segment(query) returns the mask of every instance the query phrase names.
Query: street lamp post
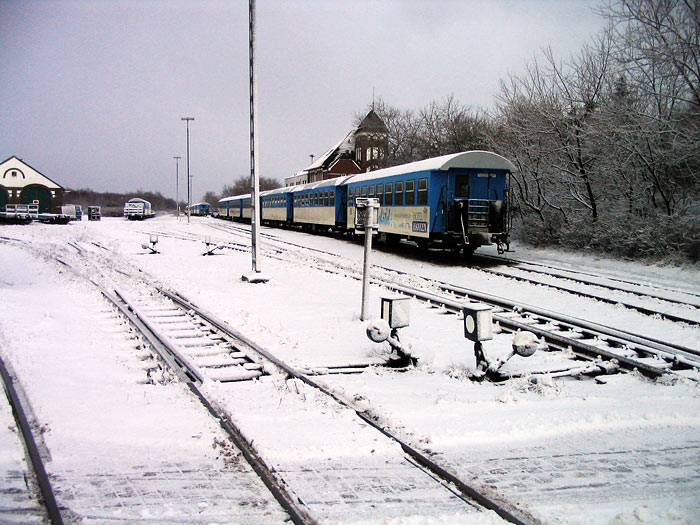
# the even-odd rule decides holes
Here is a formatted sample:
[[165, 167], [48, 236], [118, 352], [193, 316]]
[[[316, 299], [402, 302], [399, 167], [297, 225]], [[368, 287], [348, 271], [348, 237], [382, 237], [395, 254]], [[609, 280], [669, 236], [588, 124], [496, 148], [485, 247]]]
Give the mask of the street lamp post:
[[175, 156], [173, 157], [176, 161], [176, 216], [179, 221], [179, 160], [182, 158], [179, 156]]
[[188, 198], [187, 215], [188, 225], [190, 222], [190, 204], [191, 206], [190, 198], [191, 200], [190, 193], [190, 173], [189, 169], [190, 165], [189, 150], [189, 122], [195, 119], [192, 117], [184, 117], [180, 120], [186, 121], [187, 137], [187, 177], [188, 185], [187, 183], [188, 193]]

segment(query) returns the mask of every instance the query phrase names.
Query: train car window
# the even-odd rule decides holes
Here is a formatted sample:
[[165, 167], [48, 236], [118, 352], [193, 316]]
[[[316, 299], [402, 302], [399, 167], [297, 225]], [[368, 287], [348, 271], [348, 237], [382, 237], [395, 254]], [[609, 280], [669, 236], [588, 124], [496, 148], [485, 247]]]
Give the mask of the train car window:
[[361, 194], [364, 199], [367, 195], [367, 187], [365, 186], [364, 185], [361, 189]]
[[418, 205], [428, 205], [428, 181], [427, 177], [422, 179], [418, 179]]
[[370, 185], [368, 191], [368, 197], [370, 198], [374, 197], [375, 191], [375, 187], [374, 185]]
[[354, 204], [354, 189], [352, 188], [350, 188], [348, 193], [349, 197], [349, 200], [348, 205], [351, 206]]
[[329, 206], [329, 193], [330, 192], [326, 191], [324, 193], [324, 206]]
[[379, 200], [380, 205], [383, 205], [384, 201], [384, 197], [383, 193], [384, 189], [384, 185], [382, 184], [378, 184], [377, 187], [377, 197]]
[[406, 193], [405, 198], [406, 202], [404, 203], [408, 206], [411, 206], [415, 204], [414, 195], [414, 186], [415, 182], [412, 180], [406, 180]]
[[398, 180], [395, 184], [395, 205], [399, 206], [403, 205], [403, 182], [399, 181]]
[[393, 204], [393, 184], [391, 183], [386, 183], [385, 188], [385, 205], [390, 206], [394, 205]]
[[330, 192], [330, 206], [335, 206], [335, 192], [336, 191], [332, 190]]

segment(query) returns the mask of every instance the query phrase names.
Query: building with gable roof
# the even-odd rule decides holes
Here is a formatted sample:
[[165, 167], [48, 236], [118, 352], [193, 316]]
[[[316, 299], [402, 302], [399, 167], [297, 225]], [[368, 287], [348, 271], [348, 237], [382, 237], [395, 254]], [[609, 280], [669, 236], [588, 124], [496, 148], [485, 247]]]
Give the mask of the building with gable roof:
[[15, 155], [0, 163], [0, 209], [4, 210], [6, 204], [39, 204], [39, 212], [59, 213], [63, 200], [64, 188], [24, 162]]
[[285, 178], [285, 186], [293, 186], [313, 182], [317, 182], [337, 177], [361, 173], [385, 167], [388, 153], [388, 129], [382, 120], [372, 109], [362, 121], [357, 129], [351, 131], [339, 142], [315, 160], [303, 170], [290, 177]]

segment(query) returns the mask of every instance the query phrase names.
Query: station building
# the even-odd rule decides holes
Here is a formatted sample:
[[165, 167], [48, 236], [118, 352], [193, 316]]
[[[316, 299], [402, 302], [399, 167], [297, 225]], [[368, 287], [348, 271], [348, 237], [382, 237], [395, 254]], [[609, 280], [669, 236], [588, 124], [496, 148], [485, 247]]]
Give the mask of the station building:
[[63, 187], [53, 181], [15, 156], [13, 156], [0, 163], [0, 209], [4, 210], [6, 204], [38, 204], [40, 213], [59, 213], [63, 202], [63, 195], [66, 191]]
[[357, 174], [386, 167], [386, 162], [388, 155], [388, 130], [384, 122], [372, 109], [361, 122], [357, 129], [353, 130], [334, 146], [314, 161], [309, 166], [292, 176], [285, 178], [285, 186], [292, 186], [325, 180], [342, 176]]

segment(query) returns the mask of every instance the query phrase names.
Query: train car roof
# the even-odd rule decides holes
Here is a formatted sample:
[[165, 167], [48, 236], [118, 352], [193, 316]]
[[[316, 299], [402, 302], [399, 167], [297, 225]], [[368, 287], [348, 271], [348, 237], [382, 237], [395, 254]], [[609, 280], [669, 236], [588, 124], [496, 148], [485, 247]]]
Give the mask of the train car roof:
[[190, 205], [193, 207], [196, 206], [200, 206], [205, 205], [210, 206], [210, 203], [206, 202], [201, 202]]
[[241, 200], [246, 198], [250, 198], [252, 196], [249, 194], [243, 194], [245, 195], [240, 195], [227, 197], [223, 198], [218, 201], [219, 203], [228, 202], [235, 200]]
[[283, 188], [276, 188], [271, 190], [267, 190], [260, 192], [260, 197], [279, 194], [280, 195], [287, 193], [289, 188], [285, 187], [281, 187]]
[[137, 202], [141, 202], [150, 204], [150, 202], [144, 199], [140, 198], [133, 198], [126, 202], [132, 202], [136, 203]]
[[495, 153], [484, 151], [467, 151], [423, 160], [374, 171], [352, 176], [346, 183], [351, 184], [371, 180], [375, 178], [425, 171], [447, 170], [451, 168], [482, 169], [500, 169], [514, 172], [518, 169], [507, 159]]
[[344, 184], [347, 180], [354, 176], [351, 175], [347, 175], [345, 176], [337, 177], [321, 181], [294, 186], [287, 189], [293, 193], [301, 191], [310, 190], [316, 190], [314, 189], [333, 187]]

